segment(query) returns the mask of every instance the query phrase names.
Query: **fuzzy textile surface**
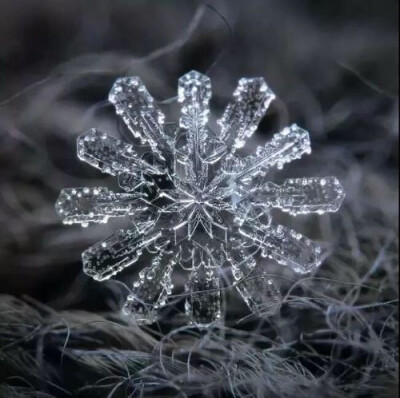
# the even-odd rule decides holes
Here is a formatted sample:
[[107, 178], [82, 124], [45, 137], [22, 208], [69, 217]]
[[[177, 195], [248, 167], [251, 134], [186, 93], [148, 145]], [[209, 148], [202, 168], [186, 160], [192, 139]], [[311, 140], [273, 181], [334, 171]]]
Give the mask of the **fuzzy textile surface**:
[[[253, 397], [290, 398], [371, 397], [388, 398], [397, 396], [398, 380], [398, 220], [398, 1], [352, 0], [258, 0], [235, 1], [123, 0], [70, 1], [62, 0], [0, 0], [0, 398], [57, 397]], [[259, 264], [281, 280], [283, 297], [279, 313], [269, 318], [250, 314], [228, 282], [223, 290], [224, 325], [203, 331], [187, 325], [183, 315], [184, 273], [174, 275], [176, 288], [171, 307], [165, 309], [158, 323], [143, 328], [132, 324], [119, 311], [139, 270], [147, 265], [145, 259], [113, 280], [97, 283], [82, 273], [80, 252], [114, 231], [117, 223], [84, 229], [77, 226], [63, 226], [55, 214], [54, 203], [61, 188], [75, 186], [115, 186], [115, 181], [76, 159], [76, 137], [93, 126], [129, 140], [129, 134], [105, 99], [114, 80], [121, 76], [139, 75], [171, 120], [176, 120], [179, 109], [175, 98], [177, 78], [193, 68], [209, 75], [213, 82], [212, 118], [220, 115], [240, 77], [263, 76], [277, 96], [257, 132], [243, 150], [250, 152], [286, 125], [296, 122], [310, 132], [313, 154], [290, 165], [275, 178], [334, 175], [343, 183], [347, 196], [339, 213], [317, 217], [284, 218], [285, 224], [326, 245], [332, 253], [316, 273], [301, 278], [263, 259]]]

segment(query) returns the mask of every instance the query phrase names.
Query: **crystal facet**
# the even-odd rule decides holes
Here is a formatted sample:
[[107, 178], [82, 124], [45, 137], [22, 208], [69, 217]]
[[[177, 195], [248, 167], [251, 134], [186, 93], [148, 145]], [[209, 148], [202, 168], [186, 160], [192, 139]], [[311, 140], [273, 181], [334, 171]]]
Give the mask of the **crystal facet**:
[[[157, 320], [159, 309], [166, 305], [173, 289], [172, 274], [178, 266], [188, 272], [185, 309], [189, 322], [199, 327], [205, 327], [221, 319], [220, 270], [225, 263], [230, 264], [235, 287], [253, 313], [270, 316], [279, 308], [282, 300], [278, 280], [267, 274], [258, 263], [259, 256], [266, 257], [301, 274], [316, 270], [326, 256], [319, 245], [291, 229], [273, 222], [273, 209], [279, 209], [292, 215], [315, 213], [337, 212], [343, 200], [345, 192], [335, 177], [319, 177], [288, 179], [279, 184], [266, 180], [269, 171], [311, 153], [309, 133], [295, 125], [285, 128], [252, 155], [242, 156], [239, 150], [254, 132], [275, 96], [262, 78], [241, 78], [231, 101], [218, 121], [221, 130], [215, 133], [209, 125], [211, 90], [210, 78], [193, 70], [179, 78], [178, 101], [181, 105], [179, 124], [165, 123], [163, 114], [138, 76], [117, 79], [108, 97], [132, 134], [132, 143], [126, 143], [93, 128], [77, 139], [78, 158], [103, 172], [117, 177], [123, 193], [116, 193], [105, 187], [67, 188], [62, 190], [56, 203], [56, 210], [66, 224], [105, 223], [111, 217], [127, 217], [130, 225], [84, 251], [82, 255], [84, 272], [98, 281], [107, 279], [138, 261], [143, 253], [154, 259], [141, 270], [123, 309], [135, 322], [148, 324]], [[140, 139], [140, 145], [135, 145], [135, 139]]]

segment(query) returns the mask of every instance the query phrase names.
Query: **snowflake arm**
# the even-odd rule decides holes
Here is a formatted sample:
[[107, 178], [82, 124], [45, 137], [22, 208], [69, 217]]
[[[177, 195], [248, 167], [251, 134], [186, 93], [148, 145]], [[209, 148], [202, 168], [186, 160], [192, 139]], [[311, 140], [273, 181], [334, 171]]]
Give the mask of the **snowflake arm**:
[[261, 250], [261, 254], [265, 257], [269, 257], [281, 264], [289, 267], [298, 273], [304, 274], [316, 269], [322, 262], [324, 255], [321, 246], [297, 232], [282, 225], [270, 223], [269, 225], [265, 226], [255, 220], [251, 220], [251, 222], [245, 222], [239, 229], [239, 233], [244, 237], [248, 239]]
[[132, 293], [128, 296], [123, 309], [124, 313], [128, 315], [138, 323], [150, 324], [156, 321], [159, 309], [165, 306], [169, 295], [171, 295], [173, 286], [171, 278], [172, 272], [177, 262], [176, 258], [163, 251], [153, 259], [151, 266], [147, 267], [140, 271], [138, 280], [133, 285]]
[[77, 141], [77, 149], [79, 159], [104, 172], [116, 176], [122, 174], [136, 175], [141, 173], [146, 174], [163, 174], [164, 172], [160, 167], [151, 164], [140, 158], [133, 149], [132, 145], [124, 143], [117, 139], [95, 129], [91, 129], [86, 133], [79, 137]]
[[242, 183], [246, 182], [259, 173], [266, 173], [270, 168], [275, 167], [282, 169], [284, 164], [288, 163], [296, 159], [300, 159], [302, 155], [311, 153], [309, 133], [295, 125], [292, 126], [283, 130], [279, 133], [275, 134], [271, 141], [267, 142], [263, 147], [258, 147], [256, 154], [246, 157], [238, 162], [233, 162], [230, 171], [233, 175], [231, 179]]
[[62, 217], [65, 224], [73, 224], [78, 223], [86, 227], [90, 222], [97, 223], [106, 223], [109, 217], [116, 217], [133, 216], [142, 213], [148, 209], [148, 205], [145, 200], [143, 194], [114, 193], [114, 192], [105, 187], [87, 188], [67, 188], [62, 190], [56, 202], [56, 210], [59, 216]]
[[82, 254], [83, 268], [85, 273], [96, 280], [101, 281], [108, 279], [119, 272], [135, 263], [139, 258], [144, 250], [156, 242], [162, 239], [162, 235], [161, 231], [148, 230], [150, 226], [148, 225], [138, 225], [141, 229], [119, 230], [102, 241], [97, 243], [86, 250]]
[[144, 85], [139, 77], [124, 77], [116, 80], [109, 94], [109, 100], [115, 107], [117, 114], [121, 116], [129, 129], [135, 137], [140, 139], [144, 143], [148, 143], [152, 149], [153, 153], [161, 159], [165, 161], [165, 154], [171, 151], [169, 139], [165, 133], [164, 128], [164, 123], [165, 117]]
[[[181, 103], [181, 115], [179, 123], [180, 127], [188, 130], [189, 135], [191, 135], [191, 141], [193, 141], [191, 150], [196, 149], [197, 146], [204, 145], [204, 142], [207, 137], [207, 132], [201, 129], [207, 125], [209, 116], [209, 103], [211, 96], [211, 81], [207, 76], [195, 71], [191, 71], [180, 78], [178, 84], [178, 102]], [[197, 138], [193, 137], [197, 134]]]
[[344, 191], [338, 180], [334, 177], [315, 177], [309, 178], [286, 179], [282, 185], [278, 185], [271, 182], [268, 182], [260, 187], [255, 188], [249, 195], [256, 205], [260, 204], [266, 208], [278, 208], [292, 215], [315, 213], [322, 214], [329, 212], [336, 212], [339, 208], [344, 198]]
[[207, 252], [197, 248], [193, 252], [193, 266], [188, 278], [185, 288], [186, 295], [185, 310], [190, 323], [200, 327], [205, 327], [219, 320], [221, 316], [220, 299], [221, 294], [220, 289], [220, 280], [218, 272], [218, 267], [222, 264], [215, 264], [215, 259]]
[[295, 124], [274, 135], [272, 139], [263, 146], [258, 147], [256, 154], [241, 158], [234, 156], [229, 156], [222, 162], [221, 166], [223, 173], [219, 174], [210, 185], [211, 187], [224, 184], [237, 183], [245, 184], [251, 182], [252, 178], [260, 174], [266, 174], [271, 167], [283, 168], [283, 165], [296, 159], [300, 159], [304, 154], [310, 154], [311, 150], [310, 141], [308, 132], [300, 128]]
[[279, 307], [282, 301], [282, 297], [279, 289], [279, 285], [276, 279], [262, 271], [257, 265], [255, 260], [252, 255], [247, 253], [243, 248], [235, 248], [226, 253], [227, 259], [231, 266], [236, 288], [239, 293], [251, 311], [259, 315], [269, 316], [274, 314]]
[[227, 147], [233, 152], [244, 146], [246, 139], [252, 135], [257, 128], [258, 125], [275, 96], [268, 86], [263, 78], [243, 78], [239, 80], [238, 85], [233, 94], [234, 99], [226, 108], [221, 118], [217, 121], [221, 128], [221, 133], [220, 138], [225, 142]]
[[208, 164], [203, 160], [206, 150], [209, 131], [207, 127], [209, 112], [209, 103], [211, 96], [211, 83], [208, 77], [195, 71], [191, 71], [180, 78], [178, 85], [178, 100], [181, 104], [181, 114], [179, 126], [186, 131], [187, 141], [186, 150], [188, 154], [187, 175], [192, 177], [195, 183], [197, 182], [201, 187], [205, 185], [208, 175]]

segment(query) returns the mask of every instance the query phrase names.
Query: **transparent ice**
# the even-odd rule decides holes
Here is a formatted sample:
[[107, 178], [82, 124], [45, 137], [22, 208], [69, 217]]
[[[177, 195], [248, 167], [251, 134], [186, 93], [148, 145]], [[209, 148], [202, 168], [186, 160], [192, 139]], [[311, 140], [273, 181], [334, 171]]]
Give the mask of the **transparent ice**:
[[189, 322], [198, 326], [206, 326], [220, 319], [221, 269], [224, 264], [230, 264], [235, 287], [252, 312], [270, 315], [280, 306], [279, 284], [256, 265], [261, 254], [298, 273], [306, 273], [318, 268], [323, 258], [323, 252], [318, 244], [287, 227], [274, 223], [270, 210], [277, 208], [292, 215], [314, 213], [337, 212], [344, 197], [343, 189], [335, 177], [318, 177], [289, 179], [277, 184], [267, 180], [268, 172], [311, 152], [309, 133], [295, 125], [285, 128], [252, 155], [243, 157], [239, 150], [254, 132], [275, 96], [262, 78], [241, 78], [231, 100], [218, 122], [219, 131], [215, 132], [208, 124], [211, 83], [208, 77], [193, 70], [179, 79], [178, 98], [181, 108], [179, 124], [165, 123], [164, 115], [138, 77], [119, 78], [110, 90], [109, 99], [132, 133], [141, 145], [126, 143], [95, 129], [90, 130], [77, 139], [78, 158], [103, 172], [117, 177], [123, 193], [114, 192], [105, 187], [69, 188], [62, 190], [56, 204], [56, 210], [66, 224], [106, 223], [110, 217], [128, 217], [130, 228], [118, 231], [84, 251], [82, 255], [84, 272], [96, 280], [103, 281], [135, 263], [145, 253], [154, 259], [140, 273], [124, 306], [124, 312], [140, 323], [156, 322], [159, 309], [166, 305], [173, 289], [172, 274], [179, 266], [188, 272], [185, 309]]

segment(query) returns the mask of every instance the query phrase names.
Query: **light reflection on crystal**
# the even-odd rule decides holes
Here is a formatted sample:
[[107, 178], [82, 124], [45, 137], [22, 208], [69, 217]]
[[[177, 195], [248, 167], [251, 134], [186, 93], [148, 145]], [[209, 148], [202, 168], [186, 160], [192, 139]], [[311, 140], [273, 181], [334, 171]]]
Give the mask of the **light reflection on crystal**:
[[267, 180], [268, 172], [311, 153], [309, 133], [295, 125], [285, 128], [250, 156], [242, 156], [239, 150], [254, 132], [275, 96], [262, 78], [244, 78], [240, 80], [233, 97], [218, 121], [220, 132], [214, 132], [208, 125], [210, 110], [211, 80], [195, 70], [180, 77], [178, 85], [178, 101], [181, 105], [180, 124], [165, 123], [165, 117], [138, 76], [117, 79], [108, 98], [133, 135], [132, 140], [139, 139], [140, 145], [126, 143], [93, 128], [77, 139], [78, 158], [103, 172], [117, 177], [123, 193], [116, 193], [104, 187], [70, 188], [63, 189], [56, 203], [56, 210], [66, 224], [78, 223], [85, 227], [90, 223], [107, 222], [110, 217], [128, 217], [131, 227], [118, 231], [84, 251], [82, 255], [84, 272], [98, 281], [107, 279], [138, 261], [144, 252], [154, 258], [149, 265], [141, 270], [124, 307], [124, 312], [138, 323], [151, 323], [157, 320], [159, 309], [165, 306], [172, 291], [172, 273], [179, 266], [188, 272], [185, 310], [190, 323], [203, 328], [221, 319], [220, 269], [226, 261], [230, 264], [236, 289], [253, 313], [269, 316], [279, 309], [281, 301], [278, 281], [257, 265], [258, 254], [302, 274], [316, 270], [326, 256], [319, 245], [295, 231], [273, 222], [273, 209], [279, 209], [292, 215], [312, 213], [321, 214], [338, 211], [345, 193], [335, 177], [313, 177], [289, 179], [279, 184]]

